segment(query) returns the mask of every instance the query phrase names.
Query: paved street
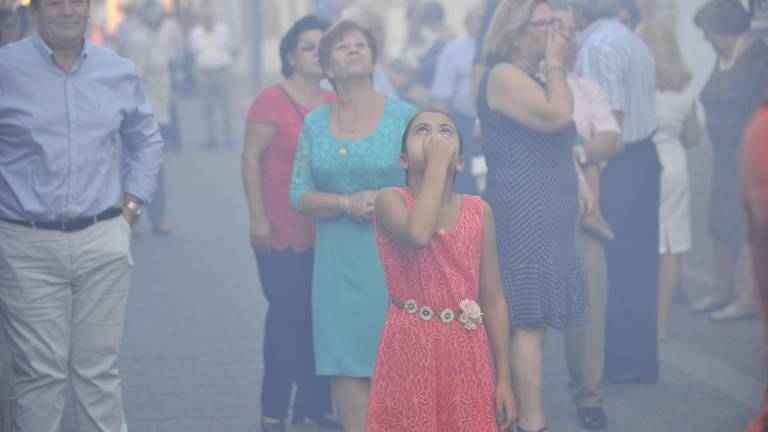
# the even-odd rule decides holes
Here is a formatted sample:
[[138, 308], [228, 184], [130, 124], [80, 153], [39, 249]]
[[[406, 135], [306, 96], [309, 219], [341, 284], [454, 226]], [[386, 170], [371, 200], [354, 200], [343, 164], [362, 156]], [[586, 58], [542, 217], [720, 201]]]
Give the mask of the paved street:
[[[247, 216], [239, 174], [239, 150], [199, 151], [202, 140], [194, 125], [186, 132], [184, 152], [167, 156], [169, 183], [169, 218], [175, 231], [172, 238], [155, 238], [144, 220], [133, 245], [135, 269], [120, 366], [124, 385], [123, 392], [130, 430], [142, 432], [233, 432], [258, 430], [261, 350], [265, 302], [260, 292], [255, 263], [247, 242]], [[750, 417], [756, 412], [765, 378], [759, 325], [757, 320], [724, 325], [712, 325], [703, 317], [690, 315], [682, 306], [675, 307], [670, 341], [661, 348], [662, 376], [660, 384], [635, 386], [606, 385], [606, 407], [611, 432], [743, 431]], [[546, 406], [552, 432], [579, 430], [567, 388], [561, 334], [553, 331], [548, 338], [546, 353]], [[694, 295], [704, 292], [705, 286], [688, 285]], [[187, 120], [195, 117], [195, 107], [188, 107]], [[71, 409], [66, 418], [71, 425]], [[76, 432], [69, 425], [64, 431]], [[296, 430], [314, 431], [308, 427]]]

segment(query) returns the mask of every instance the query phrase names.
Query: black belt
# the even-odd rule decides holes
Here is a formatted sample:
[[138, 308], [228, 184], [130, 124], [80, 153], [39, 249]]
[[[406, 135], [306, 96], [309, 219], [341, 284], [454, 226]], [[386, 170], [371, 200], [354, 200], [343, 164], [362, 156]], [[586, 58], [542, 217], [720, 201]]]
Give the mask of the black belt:
[[0, 217], [0, 220], [11, 223], [31, 228], [38, 229], [52, 230], [66, 232], [75, 232], [86, 228], [100, 221], [112, 219], [122, 214], [123, 209], [115, 207], [116, 208], [110, 208], [95, 216], [91, 217], [76, 218], [64, 220], [49, 222], [19, 221]]

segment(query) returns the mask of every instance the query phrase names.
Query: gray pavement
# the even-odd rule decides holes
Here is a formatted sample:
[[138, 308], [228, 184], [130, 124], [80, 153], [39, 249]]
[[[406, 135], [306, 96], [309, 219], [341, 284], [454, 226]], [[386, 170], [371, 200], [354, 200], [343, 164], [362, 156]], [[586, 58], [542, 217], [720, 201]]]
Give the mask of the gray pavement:
[[[248, 245], [246, 208], [239, 176], [239, 150], [201, 151], [202, 138], [194, 124], [186, 131], [184, 152], [167, 156], [169, 183], [169, 219], [174, 229], [173, 238], [152, 237], [146, 221], [141, 222], [133, 246], [135, 266], [120, 365], [124, 398], [130, 430], [144, 432], [233, 432], [258, 430], [260, 385], [262, 368], [261, 349], [265, 303], [260, 291], [256, 266]], [[762, 386], [766, 382], [759, 325], [756, 320], [714, 326], [703, 317], [691, 315], [681, 306], [675, 306], [670, 341], [661, 348], [662, 380], [656, 385], [607, 385], [605, 407], [609, 417], [609, 432], [724, 431], [743, 431], [750, 417], [755, 414], [759, 406]], [[545, 402], [552, 432], [580, 430], [570, 399], [563, 356], [563, 341], [560, 332], [551, 332], [546, 347]], [[696, 296], [707, 288], [691, 283], [688, 290]], [[185, 107], [186, 119], [194, 119], [198, 107]], [[73, 432], [71, 411], [67, 411], [65, 432]], [[310, 426], [291, 430], [315, 431]]]

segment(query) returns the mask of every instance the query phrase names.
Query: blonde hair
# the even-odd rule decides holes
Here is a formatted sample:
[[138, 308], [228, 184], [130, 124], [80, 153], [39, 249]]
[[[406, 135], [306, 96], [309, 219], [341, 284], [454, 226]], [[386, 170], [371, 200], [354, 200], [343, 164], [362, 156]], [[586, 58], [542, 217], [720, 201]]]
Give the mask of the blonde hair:
[[514, 41], [519, 35], [523, 27], [530, 19], [535, 8], [542, 4], [548, 4], [548, 0], [502, 0], [497, 7], [484, 40], [483, 51], [483, 57], [486, 63], [489, 64], [510, 59], [514, 55], [515, 51]]
[[665, 22], [658, 19], [651, 19], [641, 23], [636, 30], [637, 35], [648, 45], [654, 57], [656, 66], [656, 88], [662, 91], [670, 90], [678, 92], [683, 90], [692, 80], [692, 74], [683, 61], [675, 33], [672, 27]]

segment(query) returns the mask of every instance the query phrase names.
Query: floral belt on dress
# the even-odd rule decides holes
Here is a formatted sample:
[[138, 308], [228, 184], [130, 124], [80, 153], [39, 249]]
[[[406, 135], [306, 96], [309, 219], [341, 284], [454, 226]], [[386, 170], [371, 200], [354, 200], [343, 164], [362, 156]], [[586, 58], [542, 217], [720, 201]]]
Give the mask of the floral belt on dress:
[[456, 321], [466, 330], [475, 330], [478, 324], [482, 324], [482, 312], [480, 307], [474, 300], [466, 299], [459, 303], [460, 310], [456, 311], [449, 309], [445, 309], [437, 315], [432, 308], [423, 305], [419, 306], [416, 301], [412, 299], [402, 302], [392, 298], [391, 303], [395, 306], [402, 309], [411, 314], [417, 314], [422, 319], [426, 321], [433, 319], [438, 319], [444, 323], [449, 324]]

